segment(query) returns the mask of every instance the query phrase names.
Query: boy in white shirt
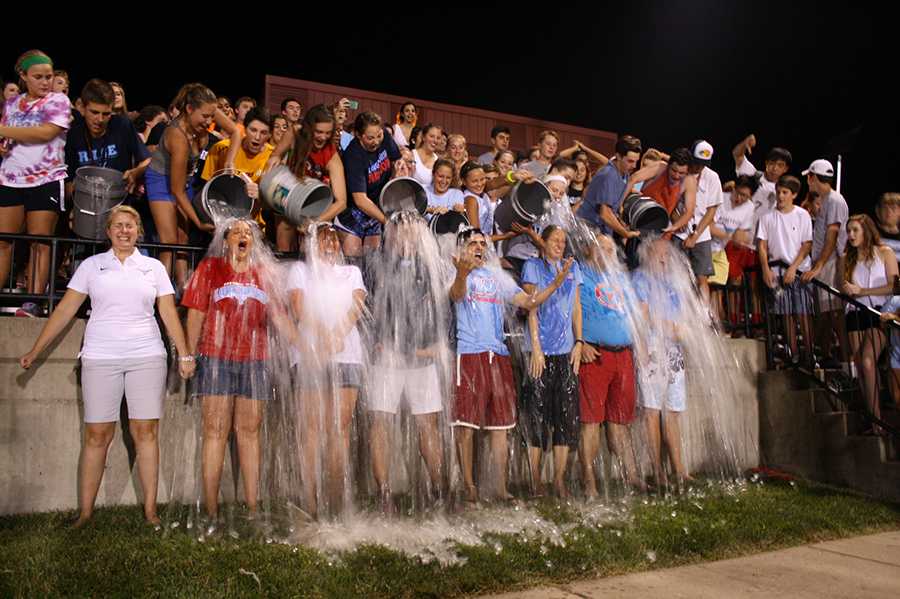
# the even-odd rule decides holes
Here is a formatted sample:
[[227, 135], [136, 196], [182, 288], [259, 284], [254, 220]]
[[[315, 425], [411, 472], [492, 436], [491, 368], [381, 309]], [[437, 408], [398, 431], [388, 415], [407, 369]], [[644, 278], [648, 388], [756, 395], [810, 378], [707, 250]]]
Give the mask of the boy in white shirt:
[[[801, 183], [795, 176], [783, 175], [776, 185], [777, 200], [775, 209], [763, 215], [760, 220], [757, 233], [759, 258], [763, 280], [768, 287], [774, 291], [775, 298], [774, 313], [784, 315], [791, 359], [795, 364], [799, 362], [795, 321], [799, 317], [805, 345], [808, 355], [812, 356], [812, 344], [808, 315], [813, 308], [808, 285], [801, 282], [798, 276], [798, 270], [809, 271], [811, 264], [809, 256], [812, 246], [812, 222], [809, 213], [793, 204], [801, 188]], [[769, 266], [769, 261], [780, 261], [789, 265], [786, 269], [781, 266]], [[783, 286], [777, 291], [780, 276]]]

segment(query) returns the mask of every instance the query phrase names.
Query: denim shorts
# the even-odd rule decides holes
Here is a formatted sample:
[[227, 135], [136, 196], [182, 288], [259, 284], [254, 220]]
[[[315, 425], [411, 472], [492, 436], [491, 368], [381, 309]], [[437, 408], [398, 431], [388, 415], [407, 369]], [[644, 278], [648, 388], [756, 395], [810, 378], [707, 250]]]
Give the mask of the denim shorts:
[[[171, 194], [169, 177], [165, 175], [148, 168], [145, 173], [145, 186], [148, 201], [157, 201], [176, 202], [175, 197]], [[193, 200], [194, 190], [193, 186], [188, 182], [186, 185], [185, 191], [189, 200]]]
[[257, 400], [270, 400], [273, 396], [272, 380], [265, 361], [253, 360], [242, 361], [221, 359], [214, 357], [200, 355], [197, 361], [197, 373], [194, 384], [193, 395], [210, 395], [239, 396]]
[[382, 227], [380, 222], [366, 214], [358, 208], [353, 206], [339, 215], [335, 220], [335, 224], [339, 230], [353, 235], [361, 239], [368, 237], [376, 237], [381, 235]]

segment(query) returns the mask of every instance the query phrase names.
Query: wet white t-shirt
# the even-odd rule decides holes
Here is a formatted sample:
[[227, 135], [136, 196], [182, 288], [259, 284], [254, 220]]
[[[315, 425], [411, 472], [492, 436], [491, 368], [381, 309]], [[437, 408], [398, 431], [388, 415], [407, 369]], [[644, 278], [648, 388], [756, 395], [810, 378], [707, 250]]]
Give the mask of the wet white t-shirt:
[[[349, 313], [354, 303], [353, 295], [356, 290], [365, 290], [360, 269], [351, 265], [329, 265], [325, 263], [318, 263], [315, 267], [303, 262], [297, 262], [291, 269], [288, 279], [288, 290], [302, 290], [305, 307], [316, 321], [326, 327], [333, 327]], [[343, 350], [331, 358], [332, 363], [363, 364], [363, 356], [360, 335], [355, 325], [344, 339]], [[292, 360], [293, 364], [302, 363], [306, 358], [295, 350]], [[312, 328], [301, 325], [301, 335]]]

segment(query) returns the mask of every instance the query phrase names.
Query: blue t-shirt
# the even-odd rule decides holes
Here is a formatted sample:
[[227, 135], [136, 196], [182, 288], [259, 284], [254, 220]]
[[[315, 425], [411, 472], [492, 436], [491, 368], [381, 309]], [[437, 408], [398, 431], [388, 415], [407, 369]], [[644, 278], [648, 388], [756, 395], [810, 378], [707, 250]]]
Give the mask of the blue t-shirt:
[[638, 268], [632, 275], [632, 283], [635, 294], [640, 301], [648, 304], [655, 315], [665, 320], [674, 321], [679, 320], [681, 309], [681, 302], [675, 290], [658, 277]]
[[586, 342], [605, 346], [632, 346], [632, 338], [625, 303], [632, 300], [629, 283], [625, 275], [611, 277], [604, 273], [598, 273], [590, 268], [585, 268], [582, 272], [583, 279], [580, 288], [580, 292], [583, 320], [583, 337]]
[[[582, 280], [581, 272], [577, 262], [573, 264], [564, 282], [538, 309], [539, 336], [542, 350], [545, 355], [561, 355], [571, 352], [575, 341], [572, 323], [575, 295]], [[556, 276], [561, 263], [553, 267], [543, 258], [532, 258], [525, 262], [522, 272], [522, 282], [533, 284], [540, 290], [550, 285]], [[530, 335], [526, 335], [525, 344], [526, 351], [531, 351]]]
[[74, 179], [76, 170], [83, 166], [95, 166], [108, 168], [124, 172], [131, 169], [148, 158], [150, 154], [138, 135], [132, 123], [125, 116], [113, 115], [103, 136], [99, 138], [90, 137], [83, 117], [76, 117], [66, 139], [65, 154], [68, 172], [67, 180]]
[[343, 160], [347, 184], [348, 207], [356, 205], [352, 200], [352, 193], [365, 193], [369, 199], [377, 204], [382, 190], [392, 177], [392, 163], [401, 158], [400, 150], [390, 135], [385, 134], [383, 141], [375, 151], [369, 152], [364, 149], [358, 138], [351, 141], [343, 155]]
[[627, 185], [627, 177], [619, 173], [614, 161], [610, 161], [607, 165], [602, 168], [592, 179], [583, 195], [583, 201], [577, 212], [577, 216], [585, 219], [599, 226], [604, 234], [611, 234], [612, 230], [601, 220], [599, 213], [601, 204], [609, 206], [613, 213], [618, 214], [622, 199], [622, 195]]
[[342, 152], [346, 149], [354, 138], [353, 135], [345, 131], [341, 131], [340, 136], [340, 148]]
[[509, 355], [508, 350], [503, 340], [504, 305], [510, 302], [514, 296], [522, 291], [508, 275], [497, 273], [482, 267], [469, 272], [466, 283], [466, 295], [462, 300], [455, 303], [457, 322], [457, 354], [473, 354], [491, 351], [500, 355]]
[[[886, 312], [895, 313], [900, 312], [900, 296], [892, 296], [881, 308], [881, 313], [888, 313]], [[890, 345], [894, 348], [900, 347], [900, 328], [892, 324], [888, 328], [890, 331]]]

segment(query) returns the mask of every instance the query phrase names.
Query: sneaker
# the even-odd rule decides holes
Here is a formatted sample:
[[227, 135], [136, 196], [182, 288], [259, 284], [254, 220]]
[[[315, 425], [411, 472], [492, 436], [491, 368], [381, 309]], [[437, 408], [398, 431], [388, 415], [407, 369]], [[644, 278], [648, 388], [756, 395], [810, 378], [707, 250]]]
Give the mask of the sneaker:
[[26, 302], [16, 311], [15, 316], [20, 317], [29, 317], [33, 318], [41, 316], [41, 311], [37, 304], [33, 302]]

